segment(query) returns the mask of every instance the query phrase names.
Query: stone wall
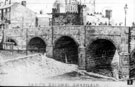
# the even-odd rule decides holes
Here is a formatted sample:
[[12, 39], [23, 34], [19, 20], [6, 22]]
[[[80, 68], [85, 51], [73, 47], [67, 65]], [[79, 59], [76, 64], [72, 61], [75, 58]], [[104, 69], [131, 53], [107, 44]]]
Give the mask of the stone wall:
[[[129, 73], [128, 69], [129, 71], [128, 66], [128, 55], [127, 57], [128, 49], [128, 29], [130, 28], [122, 27], [117, 27], [111, 26], [113, 27], [108, 26], [104, 26], [100, 27], [101, 26], [94, 27], [96, 26], [89, 27], [91, 26], [86, 26], [86, 50], [88, 50], [89, 45], [94, 41], [98, 40], [99, 39], [104, 39], [109, 41], [113, 43], [116, 48], [116, 50], [117, 50], [120, 57], [119, 57], [120, 59], [118, 60], [121, 60], [116, 63], [119, 64], [119, 70], [117, 70], [121, 73], [118, 73], [123, 75], [121, 76], [126, 76], [122, 78], [128, 78], [128, 71]], [[87, 67], [88, 66], [95, 66], [95, 62], [91, 59], [92, 60], [86, 60], [88, 61], [86, 62], [91, 61], [91, 63], [88, 63]], [[88, 53], [85, 54], [88, 55]], [[87, 59], [87, 57], [85, 58]]]
[[[29, 42], [30, 40], [31, 39], [35, 37], [39, 37], [43, 39], [47, 46], [46, 48], [47, 54], [47, 56], [52, 57], [53, 57], [53, 50], [58, 39], [64, 36], [67, 36], [73, 39], [78, 46], [78, 51], [79, 67], [82, 69], [86, 69], [86, 65], [87, 53], [88, 46], [94, 41], [98, 39], [104, 39], [109, 41], [113, 43], [116, 48], [118, 52], [120, 60], [121, 61], [116, 64], [119, 64], [120, 69], [119, 71], [122, 76], [128, 76], [128, 68], [129, 70], [128, 63], [128, 54], [127, 56], [128, 50], [128, 27], [108, 26], [80, 26], [78, 25], [70, 26], [66, 25], [68, 26], [53, 26], [38, 28], [21, 29], [17, 29], [7, 30], [5, 32], [5, 39], [8, 37], [15, 39], [16, 42], [17, 40], [18, 48], [19, 46], [21, 50], [22, 49], [21, 47], [27, 48], [26, 47], [26, 41]], [[132, 44], [131, 48], [133, 49], [134, 47]], [[27, 40], [26, 38], [27, 36]], [[134, 42], [133, 40], [132, 42]], [[94, 61], [93, 62], [94, 64]]]
[[61, 13], [55, 14], [54, 12], [53, 19], [53, 25], [81, 25], [80, 20], [79, 14], [77, 13]]
[[17, 3], [16, 3], [12, 5], [11, 8], [10, 19], [11, 21], [10, 28], [17, 27], [22, 28], [31, 27], [35, 27], [36, 15], [34, 12], [27, 8]]
[[130, 28], [131, 30], [131, 37], [130, 41], [131, 39], [130, 46], [130, 57], [129, 58], [130, 62], [129, 66], [130, 64], [129, 69], [130, 67], [130, 76], [131, 78], [135, 78], [135, 72], [134, 74], [135, 70], [134, 71], [135, 67], [135, 27]]

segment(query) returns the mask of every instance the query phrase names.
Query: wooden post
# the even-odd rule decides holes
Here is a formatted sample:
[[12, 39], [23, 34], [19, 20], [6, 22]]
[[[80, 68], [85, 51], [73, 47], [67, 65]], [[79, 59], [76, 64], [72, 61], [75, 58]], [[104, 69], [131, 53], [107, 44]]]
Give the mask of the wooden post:
[[65, 63], [68, 63], [67, 56], [65, 52]]
[[26, 55], [28, 55], [28, 51], [27, 53], [28, 48], [27, 45], [29, 44], [27, 44], [28, 32], [28, 28], [26, 28]]

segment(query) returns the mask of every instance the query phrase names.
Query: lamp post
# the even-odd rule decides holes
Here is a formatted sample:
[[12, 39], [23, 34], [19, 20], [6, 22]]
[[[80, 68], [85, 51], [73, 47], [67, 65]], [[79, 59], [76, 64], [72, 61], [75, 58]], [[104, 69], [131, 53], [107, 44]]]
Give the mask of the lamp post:
[[126, 3], [124, 7], [125, 15], [125, 25], [126, 27], [126, 22], [127, 10], [128, 8]]

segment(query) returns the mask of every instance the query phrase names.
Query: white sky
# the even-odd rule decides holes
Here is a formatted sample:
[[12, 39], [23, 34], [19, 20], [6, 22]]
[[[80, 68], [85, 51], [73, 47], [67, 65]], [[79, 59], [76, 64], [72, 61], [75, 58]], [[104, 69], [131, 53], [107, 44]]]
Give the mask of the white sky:
[[[112, 13], [113, 18], [115, 21], [116, 22], [123, 22], [124, 24], [124, 16], [125, 18], [124, 7], [127, 2], [128, 7], [127, 18], [127, 25], [131, 25], [134, 20], [135, 22], [135, 18], [134, 14], [135, 16], [135, 11], [132, 9], [135, 9], [135, 0], [96, 0], [96, 12], [103, 12], [103, 10], [107, 8], [111, 8], [113, 11], [113, 15]], [[53, 3], [55, 0], [24, 0], [27, 1], [27, 7], [33, 10], [34, 11], [39, 13], [39, 10], [43, 10], [45, 14], [46, 13], [51, 13], [51, 11]], [[19, 2], [23, 0], [13, 0], [11, 1], [15, 1]], [[87, 2], [90, 0], [84, 0]]]

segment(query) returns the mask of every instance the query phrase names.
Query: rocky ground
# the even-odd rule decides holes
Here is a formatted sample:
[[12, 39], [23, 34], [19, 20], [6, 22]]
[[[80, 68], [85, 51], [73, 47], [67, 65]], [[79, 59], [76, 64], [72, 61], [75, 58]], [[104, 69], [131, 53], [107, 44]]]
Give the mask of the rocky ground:
[[40, 54], [36, 54], [34, 55], [30, 55], [25, 57], [12, 59], [5, 60], [4, 61], [2, 57], [1, 60], [4, 62], [1, 62], [0, 71], [0, 84], [5, 85], [25, 85], [29, 83], [42, 82], [44, 82], [45, 79], [49, 77], [58, 75], [63, 74], [68, 72], [72, 72], [72, 71], [77, 69], [77, 66], [75, 65], [70, 64], [66, 64], [59, 62], [55, 61], [54, 59], [48, 58], [47, 57]]
[[[9, 53], [7, 56], [10, 57], [6, 59], [6, 56], [7, 55], [0, 54], [0, 85], [20, 85], [29, 86], [27, 85], [34, 86], [53, 86], [60, 85], [56, 87], [63, 87], [63, 85], [67, 87], [67, 86], [69, 87], [69, 85], [70, 83], [70, 86], [79, 87], [79, 86], [84, 87], [114, 87], [114, 83], [115, 85], [115, 87], [127, 87], [126, 82], [122, 81], [117, 81], [111, 78], [107, 78], [93, 73], [89, 73], [89, 75], [82, 73], [84, 72], [79, 70], [77, 65], [69, 64], [62, 63], [55, 60], [51, 58], [48, 58], [44, 55], [39, 54], [29, 55], [28, 56], [19, 54], [12, 56], [12, 58], [11, 59]], [[81, 86], [82, 84], [83, 82], [83, 86]], [[135, 87], [135, 86], [131, 86], [134, 87]]]

